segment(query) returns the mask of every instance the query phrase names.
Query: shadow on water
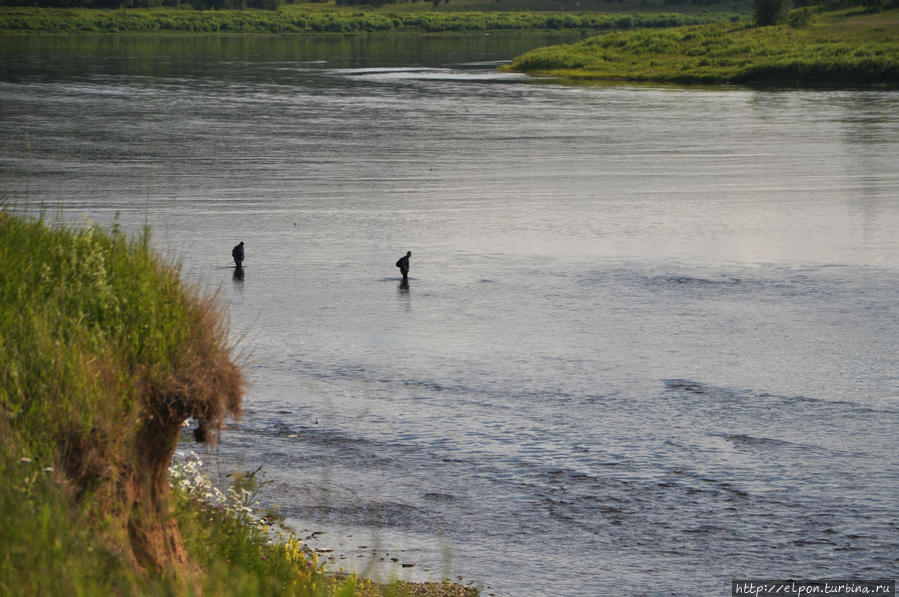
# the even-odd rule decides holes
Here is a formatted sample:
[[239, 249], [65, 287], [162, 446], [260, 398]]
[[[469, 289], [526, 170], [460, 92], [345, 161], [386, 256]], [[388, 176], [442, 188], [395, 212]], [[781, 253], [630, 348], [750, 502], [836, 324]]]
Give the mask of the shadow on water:
[[410, 288], [408, 279], [402, 279], [397, 286], [397, 296], [402, 302], [403, 307], [406, 312], [411, 312], [411, 301]]
[[244, 280], [244, 271], [241, 265], [236, 265], [234, 269], [233, 280], [236, 282], [242, 283]]

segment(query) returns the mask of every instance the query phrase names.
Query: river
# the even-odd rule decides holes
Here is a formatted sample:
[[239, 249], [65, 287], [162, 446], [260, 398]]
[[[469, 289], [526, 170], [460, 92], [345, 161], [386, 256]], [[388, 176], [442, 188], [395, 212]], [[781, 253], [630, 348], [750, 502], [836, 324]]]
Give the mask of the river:
[[[737, 578], [897, 578], [899, 567], [899, 95], [894, 91], [775, 90], [639, 85], [574, 85], [498, 71], [495, 67], [528, 49], [565, 37], [484, 34], [419, 38], [246, 36], [6, 37], [0, 41], [0, 191], [8, 208], [80, 225], [87, 220], [133, 232], [149, 223], [155, 247], [182, 264], [184, 279], [220, 294], [250, 379], [243, 420], [229, 423], [216, 449], [192, 447], [216, 475], [263, 466], [263, 500], [340, 566], [384, 578], [455, 579], [481, 587], [484, 595], [723, 595]], [[239, 240], [247, 243], [244, 273], [236, 277], [229, 251]], [[403, 287], [394, 261], [411, 249], [411, 280]]]

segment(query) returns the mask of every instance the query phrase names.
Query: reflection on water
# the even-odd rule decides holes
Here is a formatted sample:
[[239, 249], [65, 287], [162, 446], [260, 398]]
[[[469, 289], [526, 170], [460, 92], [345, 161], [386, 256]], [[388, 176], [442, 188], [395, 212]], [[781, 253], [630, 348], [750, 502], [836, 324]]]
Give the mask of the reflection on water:
[[[182, 262], [186, 279], [219, 287], [231, 313], [232, 333], [251, 355], [244, 421], [225, 432], [216, 455], [220, 472], [266, 466], [268, 502], [343, 558], [336, 565], [363, 570], [375, 545], [411, 568], [374, 564], [384, 576], [441, 579], [447, 569], [500, 595], [715, 594], [733, 578], [896, 577], [897, 468], [899, 289], [899, 96], [895, 93], [560, 85], [495, 71], [495, 64], [550, 39], [484, 35], [463, 37], [65, 37], [0, 39], [0, 190], [16, 206], [80, 224], [82, 215], [137, 231], [148, 221], [155, 245]], [[396, 247], [415, 247], [415, 277], [404, 286], [394, 268]], [[226, 259], [235, 236], [253, 246], [251, 276]]]
[[0, 80], [16, 80], [20, 78], [45, 77], [55, 81], [101, 74], [109, 76], [150, 77], [157, 79], [203, 77], [234, 79], [245, 82], [292, 83], [295, 71], [307, 68], [373, 68], [398, 65], [433, 66], [484, 61], [507, 60], [538, 46], [575, 41], [585, 35], [579, 32], [509, 33], [492, 32], [478, 35], [390, 36], [237, 35], [157, 36], [150, 35], [4, 36], [0, 41]]

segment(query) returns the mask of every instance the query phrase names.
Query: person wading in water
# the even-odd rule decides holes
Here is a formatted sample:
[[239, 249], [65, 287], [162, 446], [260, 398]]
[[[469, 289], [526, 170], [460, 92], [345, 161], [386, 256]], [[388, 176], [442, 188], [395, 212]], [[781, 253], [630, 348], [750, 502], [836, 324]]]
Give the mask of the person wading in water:
[[408, 274], [410, 267], [410, 258], [413, 253], [411, 251], [407, 251], [406, 255], [397, 260], [396, 267], [400, 268], [402, 275], [402, 284], [408, 284]]
[[232, 250], [232, 256], [235, 262], [237, 268], [241, 268], [244, 257], [244, 243], [242, 240], [238, 245], [234, 246]]

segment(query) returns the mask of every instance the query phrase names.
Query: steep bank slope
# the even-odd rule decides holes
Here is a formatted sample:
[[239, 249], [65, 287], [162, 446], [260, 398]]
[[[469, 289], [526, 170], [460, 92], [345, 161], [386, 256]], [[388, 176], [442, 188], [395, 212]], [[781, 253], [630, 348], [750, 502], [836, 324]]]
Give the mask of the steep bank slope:
[[[0, 464], [5, 486], [2, 514], [6, 527], [0, 592], [13, 589], [18, 594], [52, 594], [89, 589], [106, 577], [114, 587], [127, 592], [143, 579], [160, 575], [187, 580], [195, 572], [172, 514], [168, 470], [183, 421], [192, 416], [203, 420], [212, 432], [220, 427], [225, 415], [240, 416], [243, 377], [232, 357], [222, 316], [213, 299], [183, 288], [176, 268], [151, 254], [146, 237], [131, 242], [118, 233], [106, 234], [93, 228], [77, 231], [51, 229], [39, 221], [24, 221], [0, 211], [0, 363]], [[86, 569], [81, 580], [51, 554], [64, 548], [82, 552], [65, 554], [65, 558], [83, 558]]]

